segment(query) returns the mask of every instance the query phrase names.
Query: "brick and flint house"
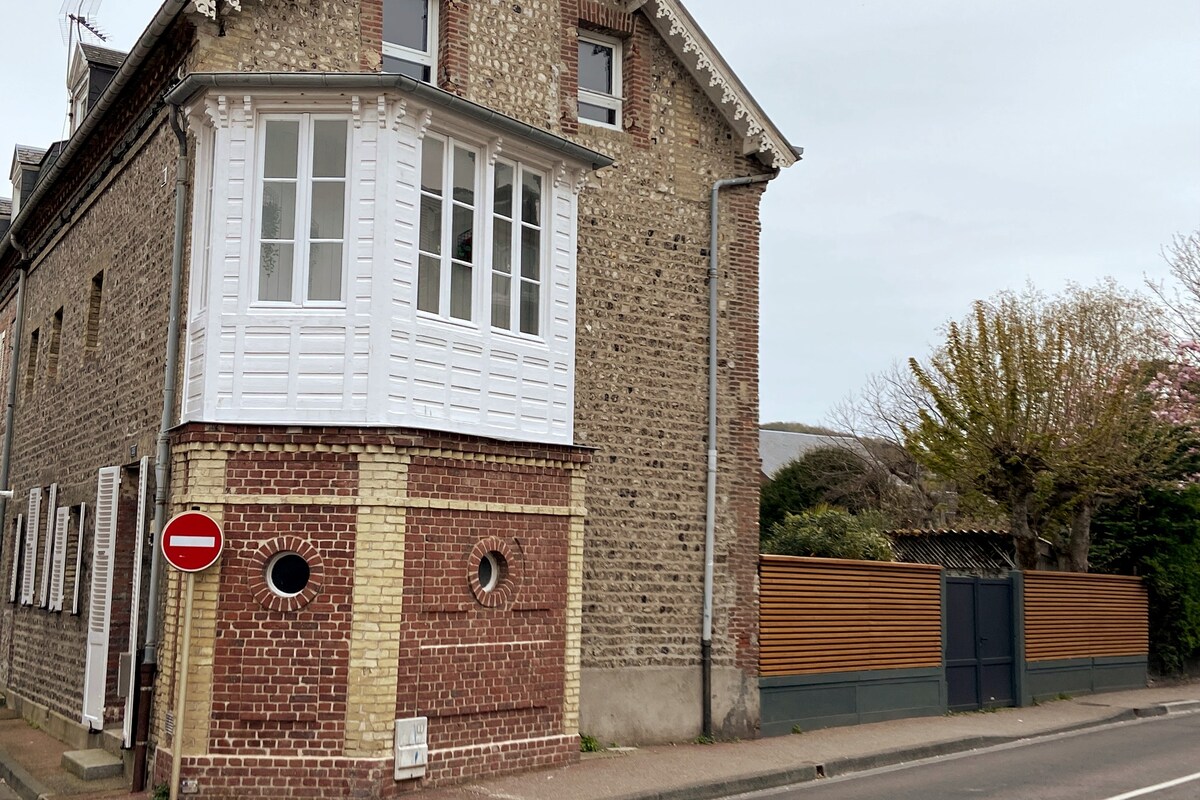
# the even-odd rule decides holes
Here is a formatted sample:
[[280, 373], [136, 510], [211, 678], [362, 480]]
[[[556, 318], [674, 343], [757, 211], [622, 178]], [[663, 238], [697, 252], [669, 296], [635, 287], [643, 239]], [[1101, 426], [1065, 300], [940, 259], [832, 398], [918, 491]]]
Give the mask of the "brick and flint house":
[[[0, 680], [9, 703], [65, 738], [106, 728], [131, 749], [135, 782], [165, 782], [175, 762], [203, 797], [390, 797], [429, 783], [571, 760], [581, 731], [620, 743], [755, 734], [759, 717], [756, 665], [758, 206], [767, 181], [799, 158], [677, 0], [166, 0], [128, 55], [81, 47], [69, 70], [72, 136], [45, 149], [17, 148], [13, 200], [0, 248], [4, 418], [2, 572], [9, 594], [0, 614]], [[181, 510], [202, 510], [222, 526], [226, 547], [215, 567], [196, 574], [190, 615], [184, 574], [162, 564], [154, 532]], [[184, 619], [191, 623], [185, 704], [178, 703]]]

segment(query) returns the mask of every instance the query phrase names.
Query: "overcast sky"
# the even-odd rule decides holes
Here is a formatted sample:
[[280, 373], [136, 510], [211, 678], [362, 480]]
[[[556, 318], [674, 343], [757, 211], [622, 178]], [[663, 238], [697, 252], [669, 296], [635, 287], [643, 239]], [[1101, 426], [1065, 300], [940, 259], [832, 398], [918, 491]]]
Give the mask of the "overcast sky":
[[[1135, 4], [1110, 0], [1009, 0], [975, 3], [948, 0], [813, 2], [806, 0], [687, 0], [687, 6], [769, 115], [806, 157], [771, 185], [763, 208], [761, 375], [761, 419], [823, 422], [833, 406], [891, 363], [928, 352], [942, 322], [964, 314], [972, 300], [1030, 281], [1048, 291], [1110, 275], [1132, 287], [1166, 272], [1158, 249], [1176, 233], [1200, 228], [1200, 1], [1152, 0]], [[59, 37], [58, 2], [0, 1], [0, 50], [6, 57], [0, 78], [0, 153], [7, 165], [15, 142], [43, 146], [64, 135], [66, 49]], [[152, 16], [159, 0], [107, 0], [97, 14], [114, 47], [128, 49]]]

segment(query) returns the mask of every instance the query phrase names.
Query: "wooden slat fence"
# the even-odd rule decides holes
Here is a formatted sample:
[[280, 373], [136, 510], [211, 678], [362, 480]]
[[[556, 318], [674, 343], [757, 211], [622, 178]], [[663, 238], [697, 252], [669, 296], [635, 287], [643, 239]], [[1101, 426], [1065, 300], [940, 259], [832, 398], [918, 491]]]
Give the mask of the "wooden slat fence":
[[1141, 655], [1148, 653], [1148, 598], [1141, 579], [1134, 577], [1052, 572], [1024, 572], [1024, 616], [1026, 660], [1030, 661], [1109, 656]]
[[789, 675], [940, 666], [942, 662], [941, 606], [941, 568], [936, 566], [761, 555], [760, 560], [760, 675], [764, 677]]

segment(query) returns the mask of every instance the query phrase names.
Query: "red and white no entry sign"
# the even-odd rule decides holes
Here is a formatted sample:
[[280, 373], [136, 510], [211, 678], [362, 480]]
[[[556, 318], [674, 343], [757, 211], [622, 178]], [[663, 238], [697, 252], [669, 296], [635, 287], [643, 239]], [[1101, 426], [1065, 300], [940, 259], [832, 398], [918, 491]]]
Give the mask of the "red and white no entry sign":
[[187, 511], [176, 515], [167, 522], [160, 538], [160, 544], [163, 555], [170, 565], [184, 572], [200, 572], [211, 566], [219, 557], [223, 547], [223, 533], [217, 522], [207, 514], [197, 511]]

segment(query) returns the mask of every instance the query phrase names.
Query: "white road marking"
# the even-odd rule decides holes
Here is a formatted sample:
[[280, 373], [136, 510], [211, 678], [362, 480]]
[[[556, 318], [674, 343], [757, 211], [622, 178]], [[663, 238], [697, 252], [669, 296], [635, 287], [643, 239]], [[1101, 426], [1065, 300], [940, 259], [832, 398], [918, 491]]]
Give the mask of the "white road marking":
[[1200, 780], [1200, 772], [1187, 776], [1129, 792], [1119, 795], [1104, 799], [1106, 800], [1128, 800], [1150, 794], [1194, 781]]
[[176, 547], [213, 548], [216, 544], [216, 538], [212, 536], [200, 536], [174, 535], [169, 537], [169, 546]]

